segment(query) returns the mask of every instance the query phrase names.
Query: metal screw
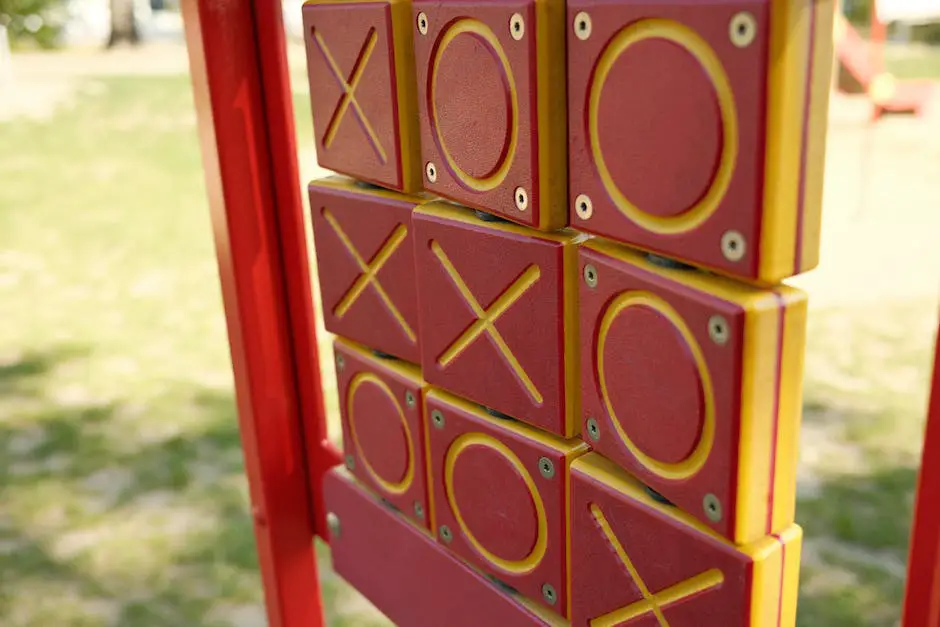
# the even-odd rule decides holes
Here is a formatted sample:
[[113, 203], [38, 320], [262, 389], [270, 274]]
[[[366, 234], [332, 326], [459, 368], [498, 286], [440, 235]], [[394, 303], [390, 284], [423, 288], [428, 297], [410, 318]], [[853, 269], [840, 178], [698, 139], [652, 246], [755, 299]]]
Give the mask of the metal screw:
[[437, 170], [435, 164], [432, 162], [428, 162], [426, 165], [426, 174], [428, 181], [432, 183], [436, 182], [437, 178]]
[[429, 23], [428, 17], [425, 12], [420, 12], [417, 17], [417, 24], [419, 32], [423, 35], [425, 35], [428, 33]]
[[546, 457], [541, 457], [539, 460], [539, 468], [542, 475], [544, 477], [547, 479], [552, 479], [555, 475], [555, 470], [554, 465], [552, 461]]
[[345, 360], [343, 356], [341, 355], [337, 355], [336, 358], [336, 364], [338, 369], [341, 370], [344, 368], [345, 364]]
[[405, 399], [406, 405], [410, 408], [415, 407], [416, 403], [416, 398], [414, 394], [410, 391], [406, 391], [405, 395]]
[[755, 40], [757, 32], [757, 25], [755, 17], [749, 12], [744, 11], [734, 15], [731, 20], [729, 26], [729, 33], [730, 39], [734, 45], [740, 48], [744, 48], [750, 45]]
[[514, 13], [510, 20], [510, 33], [513, 39], [517, 41], [521, 40], [523, 38], [525, 30], [525, 23], [522, 15], [518, 13]]
[[338, 516], [333, 512], [329, 512], [326, 519], [331, 538], [336, 538], [340, 536], [341, 528], [340, 520]]
[[575, 201], [575, 211], [578, 217], [583, 220], [587, 220], [591, 218], [593, 214], [593, 205], [591, 200], [586, 194], [580, 194]]
[[439, 429], [443, 429], [445, 424], [445, 419], [443, 413], [439, 410], [432, 410], [431, 415], [432, 421], [435, 427]]
[[590, 37], [592, 29], [592, 21], [590, 15], [586, 12], [583, 11], [576, 14], [574, 21], [574, 31], [578, 39], [582, 40], [586, 40]]
[[725, 318], [719, 315], [714, 315], [709, 319], [708, 326], [709, 337], [717, 344], [724, 345], [728, 342], [730, 335], [729, 326]]
[[452, 541], [453, 537], [452, 533], [450, 529], [447, 525], [441, 525], [439, 530], [439, 534], [442, 540], [448, 543]]
[[722, 511], [722, 506], [718, 498], [713, 494], [708, 493], [703, 499], [703, 505], [705, 513], [709, 520], [716, 523], [721, 521], [723, 516]]
[[545, 601], [550, 605], [554, 605], [557, 601], [557, 594], [553, 586], [545, 582], [542, 587], [542, 594]]
[[414, 512], [416, 517], [420, 519], [424, 519], [424, 508], [421, 502], [415, 501], [414, 504]]
[[589, 437], [595, 442], [599, 440], [600, 436], [600, 432], [599, 427], [597, 421], [593, 418], [588, 418], [586, 422], [587, 429]]
[[353, 456], [351, 455], [346, 455], [345, 458], [345, 465], [347, 469], [351, 471], [355, 468], [355, 460]]
[[746, 243], [743, 235], [739, 232], [735, 230], [729, 230], [722, 235], [721, 242], [721, 249], [725, 258], [732, 262], [740, 261], [744, 256], [746, 252]]
[[528, 196], [526, 190], [522, 187], [517, 187], [514, 192], [514, 197], [516, 206], [519, 211], [526, 211], [528, 207]]
[[583, 273], [585, 281], [590, 288], [596, 287], [598, 283], [598, 274], [596, 269], [592, 264], [587, 264], [584, 269]]

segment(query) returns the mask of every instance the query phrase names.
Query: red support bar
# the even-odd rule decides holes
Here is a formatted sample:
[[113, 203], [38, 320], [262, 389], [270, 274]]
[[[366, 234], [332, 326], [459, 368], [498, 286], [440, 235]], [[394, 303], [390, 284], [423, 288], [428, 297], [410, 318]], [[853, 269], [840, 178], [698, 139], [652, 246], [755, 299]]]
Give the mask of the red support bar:
[[912, 538], [910, 550], [907, 587], [902, 627], [940, 627], [940, 333], [938, 331], [931, 393], [922, 458], [922, 464], [919, 477]]

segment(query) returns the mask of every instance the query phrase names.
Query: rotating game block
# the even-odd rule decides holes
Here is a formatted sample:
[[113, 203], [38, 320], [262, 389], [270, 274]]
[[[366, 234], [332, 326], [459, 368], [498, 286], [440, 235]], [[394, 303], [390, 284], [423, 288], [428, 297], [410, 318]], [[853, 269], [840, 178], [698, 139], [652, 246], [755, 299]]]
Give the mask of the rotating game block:
[[338, 176], [313, 182], [309, 188], [312, 221], [325, 328], [334, 333], [411, 362], [419, 362], [418, 316], [411, 220], [412, 211], [421, 199], [379, 189], [369, 189], [353, 181]]
[[676, 508], [653, 499], [640, 483], [595, 453], [577, 459], [571, 467], [571, 528], [572, 627], [664, 627], [793, 627], [795, 623], [802, 531], [794, 525], [744, 546], [734, 546]]
[[570, 219], [572, 226], [723, 273], [769, 284], [810, 269], [818, 264], [822, 179], [831, 70], [833, 5], [831, 0], [657, 0], [570, 0], [567, 5], [568, 25], [569, 179]]
[[579, 439], [563, 440], [509, 419], [494, 418], [477, 405], [432, 388], [426, 396], [425, 408], [433, 527], [437, 532], [438, 540], [476, 568], [563, 616], [567, 616], [567, 575], [566, 556], [568, 475], [571, 460], [589, 450]]
[[318, 162], [323, 167], [399, 191], [414, 192], [421, 189], [421, 169], [411, 25], [411, 10], [409, 0], [351, 0], [340, 2], [333, 0], [308, 0], [302, 9], [311, 100]]
[[577, 243], [585, 237], [570, 233], [542, 233], [504, 222], [484, 222], [471, 211], [440, 202], [421, 206], [414, 215], [416, 268], [418, 279], [423, 373], [426, 380], [485, 406], [561, 436], [577, 434], [578, 369], [577, 364]]
[[425, 189], [450, 199], [541, 230], [554, 230], [566, 225], [566, 170], [564, 0], [498, 0], [493, 2], [440, 0], [417, 0], [412, 7]]
[[667, 268], [624, 246], [594, 240], [581, 249], [582, 436], [596, 450], [726, 538], [738, 543], [747, 543], [786, 527], [794, 521], [797, 438], [800, 420], [806, 308], [805, 293], [785, 286], [765, 290], [693, 269]]
[[417, 523], [427, 527], [427, 486], [424, 444], [425, 436], [421, 411], [425, 385], [416, 366], [393, 359], [378, 357], [363, 347], [338, 339], [334, 343], [339, 400], [342, 422], [346, 466], [361, 482]]

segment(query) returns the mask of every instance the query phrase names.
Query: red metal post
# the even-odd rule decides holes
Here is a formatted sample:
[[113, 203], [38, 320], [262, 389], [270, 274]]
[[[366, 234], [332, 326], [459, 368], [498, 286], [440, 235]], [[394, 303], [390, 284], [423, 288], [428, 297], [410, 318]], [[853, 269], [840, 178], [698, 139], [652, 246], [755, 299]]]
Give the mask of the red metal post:
[[918, 484], [912, 539], [910, 549], [907, 587], [902, 627], [940, 627], [940, 332], [938, 332], [931, 393], [921, 467]]
[[[183, 0], [183, 11], [203, 156], [233, 364], [238, 410], [269, 622], [272, 627], [316, 627], [324, 624], [312, 541], [317, 520], [323, 520], [319, 486], [324, 469], [339, 459], [325, 444], [325, 429], [306, 255], [280, 3], [245, 0]], [[306, 450], [301, 418], [313, 427], [307, 435], [316, 444]], [[309, 497], [315, 500], [312, 517]]]

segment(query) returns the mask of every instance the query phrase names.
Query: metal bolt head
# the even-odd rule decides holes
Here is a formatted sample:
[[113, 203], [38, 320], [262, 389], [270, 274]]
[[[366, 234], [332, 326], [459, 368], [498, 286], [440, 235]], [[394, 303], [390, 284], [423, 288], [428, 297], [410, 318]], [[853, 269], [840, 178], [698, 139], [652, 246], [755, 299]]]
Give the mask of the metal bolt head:
[[521, 40], [523, 38], [525, 31], [525, 23], [523, 17], [520, 13], [514, 13], [510, 20], [510, 33], [513, 39], [517, 41]]
[[436, 182], [438, 174], [436, 166], [433, 162], [427, 162], [425, 170], [426, 176], [429, 182], [433, 183]]
[[582, 11], [577, 13], [574, 19], [573, 26], [576, 37], [581, 40], [586, 40], [590, 37], [592, 29], [592, 21], [590, 16], [586, 11]]
[[345, 360], [343, 356], [344, 355], [337, 355], [335, 361], [336, 361], [336, 365], [338, 370], [343, 370], [343, 369], [345, 365]]
[[729, 24], [729, 36], [732, 43], [739, 48], [744, 48], [750, 45], [755, 40], [757, 33], [757, 23], [755, 17], [749, 12], [743, 11], [734, 15]]
[[414, 408], [416, 404], [416, 398], [413, 392], [409, 390], [405, 394], [405, 399], [406, 405], [410, 408]]
[[743, 235], [739, 232], [735, 230], [729, 230], [722, 235], [721, 242], [721, 247], [722, 253], [727, 260], [734, 262], [739, 261], [745, 256], [746, 250], [746, 242]]
[[341, 528], [340, 519], [336, 514], [332, 512], [328, 512], [326, 520], [327, 520], [327, 526], [330, 533], [331, 538], [336, 538], [340, 536]]
[[452, 541], [453, 535], [450, 529], [447, 525], [441, 525], [439, 529], [439, 534], [442, 540], [448, 543]]
[[730, 337], [730, 331], [728, 323], [725, 318], [719, 315], [713, 315], [708, 322], [708, 328], [709, 336], [713, 342], [719, 345], [725, 345], [728, 341]]
[[425, 35], [428, 33], [429, 23], [428, 17], [425, 12], [420, 12], [417, 17], [417, 26], [420, 34]]
[[414, 501], [414, 512], [416, 517], [420, 519], [424, 519], [424, 508], [422, 502]]
[[545, 582], [542, 587], [542, 594], [545, 601], [550, 605], [554, 605], [557, 601], [557, 594], [553, 586]]
[[354, 470], [355, 466], [355, 458], [351, 455], [345, 455], [345, 465], [348, 470]]
[[703, 499], [703, 508], [708, 519], [711, 521], [716, 523], [721, 521], [723, 516], [721, 503], [715, 495], [708, 493]]
[[445, 425], [445, 419], [443, 413], [439, 410], [433, 410], [431, 413], [432, 422], [437, 429], [443, 429]]
[[600, 437], [600, 432], [599, 427], [597, 421], [593, 418], [588, 418], [586, 422], [587, 430], [589, 438], [594, 441], [598, 441]]
[[587, 264], [584, 269], [583, 273], [584, 279], [587, 285], [591, 288], [597, 287], [598, 281], [598, 275], [597, 270], [592, 264]]
[[514, 198], [516, 206], [519, 211], [526, 211], [528, 207], [528, 195], [526, 191], [523, 187], [517, 187], [514, 192]]
[[587, 220], [591, 218], [593, 214], [593, 205], [591, 200], [586, 194], [580, 194], [575, 201], [575, 212], [578, 217], [583, 220]]
[[540, 472], [543, 477], [547, 479], [552, 479], [555, 475], [555, 468], [553, 462], [549, 458], [545, 457], [541, 457], [538, 464]]

